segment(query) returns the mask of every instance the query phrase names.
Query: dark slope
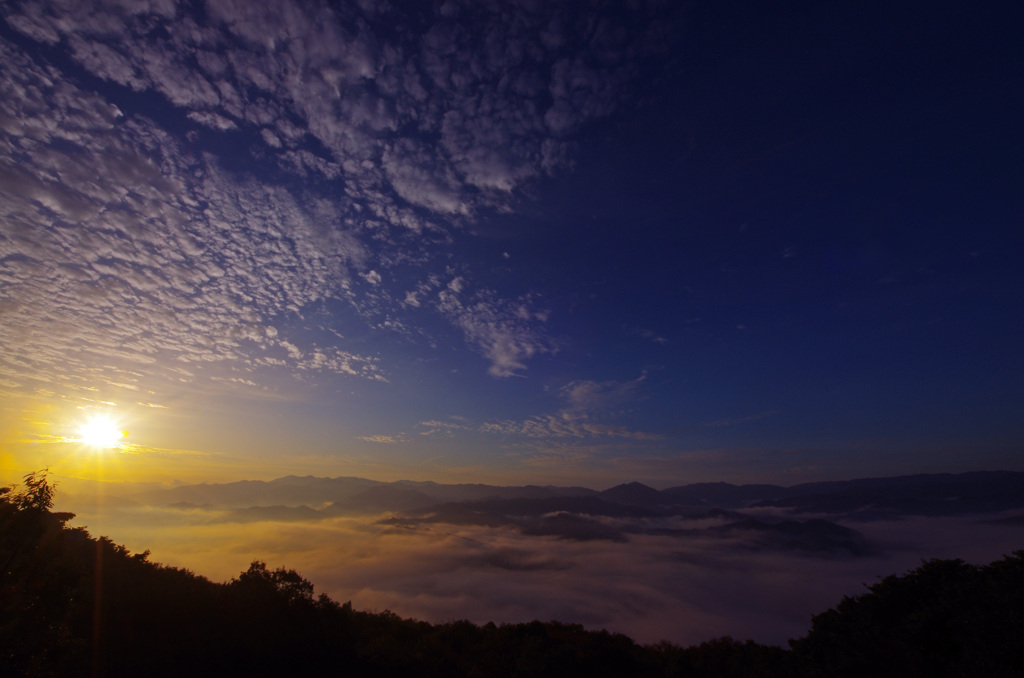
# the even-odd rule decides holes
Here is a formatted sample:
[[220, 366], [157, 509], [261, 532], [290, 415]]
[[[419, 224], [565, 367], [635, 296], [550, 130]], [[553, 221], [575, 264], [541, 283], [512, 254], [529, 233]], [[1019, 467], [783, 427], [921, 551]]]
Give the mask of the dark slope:
[[844, 598], [837, 607], [815, 616], [809, 633], [802, 639], [790, 641], [803, 676], [829, 676], [833, 678], [956, 676], [1023, 676], [1024, 668], [1024, 550], [983, 567], [956, 560], [933, 560], [902, 576], [892, 575], [873, 585], [863, 595]]

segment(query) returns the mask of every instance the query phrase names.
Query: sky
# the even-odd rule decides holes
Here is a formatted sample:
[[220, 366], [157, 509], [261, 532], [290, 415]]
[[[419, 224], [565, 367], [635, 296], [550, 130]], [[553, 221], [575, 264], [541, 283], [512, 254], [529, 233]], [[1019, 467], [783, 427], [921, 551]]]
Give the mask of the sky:
[[[1015, 3], [463, 2], [107, 2], [4, 2], [0, 30], [0, 468], [5, 482], [42, 467], [68, 477], [167, 482], [306, 475], [607, 486], [636, 479], [659, 487], [706, 480], [780, 483], [910, 473], [1024, 468], [1024, 320], [1024, 168], [1022, 11]], [[97, 420], [118, 434], [101, 445], [87, 428]]]

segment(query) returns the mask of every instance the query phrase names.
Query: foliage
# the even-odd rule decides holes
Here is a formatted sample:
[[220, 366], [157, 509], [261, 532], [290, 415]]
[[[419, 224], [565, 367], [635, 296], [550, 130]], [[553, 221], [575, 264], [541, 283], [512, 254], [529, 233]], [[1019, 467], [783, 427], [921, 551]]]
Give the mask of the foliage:
[[356, 676], [534, 677], [553, 676], [663, 676], [728, 678], [802, 676], [1022, 676], [1024, 666], [1024, 551], [981, 568], [958, 561], [929, 561], [913, 572], [881, 580], [861, 596], [843, 599], [838, 606], [815, 617], [809, 635], [791, 642], [791, 650], [722, 638], [684, 649], [667, 643], [643, 647], [624, 636], [556, 622], [478, 626], [465, 621], [431, 624], [402, 618], [390, 612], [364, 613], [315, 594], [313, 585], [294, 571], [255, 561], [235, 579], [219, 585], [186, 570], [150, 563], [147, 552], [133, 554], [105, 537], [93, 538], [84, 529], [66, 527], [72, 515], [52, 513], [53, 489], [43, 472], [27, 476], [23, 489], [0, 488], [0, 675], [23, 676], [257, 676], [341, 674]]
[[872, 586], [865, 595], [844, 598], [837, 607], [814, 617], [810, 634], [790, 644], [802, 660], [807, 676], [898, 676], [902, 678], [954, 676], [1024, 676], [1024, 550], [989, 565], [975, 566], [960, 560], [928, 560], [919, 568], [902, 576], [889, 576]]
[[24, 476], [25, 486], [24, 490], [17, 492], [12, 488], [0, 488], [0, 496], [4, 496], [4, 501], [20, 511], [27, 510], [47, 511], [52, 508], [55, 485], [50, 484], [47, 479], [48, 469], [30, 473]]

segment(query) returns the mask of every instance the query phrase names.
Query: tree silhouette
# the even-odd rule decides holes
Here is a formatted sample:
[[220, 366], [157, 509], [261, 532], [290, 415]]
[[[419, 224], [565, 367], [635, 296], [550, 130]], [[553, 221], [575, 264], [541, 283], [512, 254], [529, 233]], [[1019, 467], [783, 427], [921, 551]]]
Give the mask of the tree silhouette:
[[15, 487], [0, 488], [0, 497], [7, 503], [17, 510], [22, 511], [31, 509], [39, 511], [48, 511], [52, 509], [55, 486], [48, 481], [48, 468], [25, 474], [24, 479], [25, 489], [18, 492], [14, 491]]
[[276, 598], [292, 605], [307, 603], [313, 603], [314, 585], [302, 577], [294, 570], [287, 570], [283, 567], [270, 571], [264, 561], [254, 560], [247, 571], [243, 573], [231, 584], [248, 595], [255, 596], [268, 596]]

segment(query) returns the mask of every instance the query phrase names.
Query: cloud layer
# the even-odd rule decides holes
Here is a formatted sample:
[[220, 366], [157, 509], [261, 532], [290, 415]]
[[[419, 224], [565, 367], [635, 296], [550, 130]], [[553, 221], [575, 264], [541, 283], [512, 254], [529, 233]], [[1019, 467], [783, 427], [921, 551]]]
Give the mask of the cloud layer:
[[728, 538], [683, 538], [650, 534], [631, 535], [626, 543], [606, 540], [572, 541], [522, 534], [511, 529], [437, 524], [426, 530], [381, 525], [375, 518], [340, 517], [312, 522], [221, 522], [223, 515], [211, 510], [139, 508], [82, 513], [76, 524], [86, 524], [94, 534], [106, 534], [134, 550], [152, 549], [154, 560], [189, 568], [219, 581], [238, 575], [254, 558], [296, 569], [323, 591], [360, 609], [385, 610], [436, 622], [466, 618], [477, 623], [552, 619], [622, 632], [648, 644], [664, 639], [687, 645], [726, 635], [779, 644], [808, 631], [811, 616], [837, 604], [843, 595], [855, 595], [880, 576], [914, 569], [924, 557], [961, 558], [980, 563], [994, 560], [1018, 547], [1017, 529], [960, 518], [916, 518], [855, 525], [879, 550], [867, 558], [762, 549], [742, 535]]
[[543, 329], [547, 316], [525, 289], [513, 295], [473, 285], [469, 266], [439, 284], [447, 244], [481, 211], [513, 209], [525, 184], [570, 166], [573, 133], [613, 110], [625, 95], [624, 84], [658, 42], [656, 16], [644, 8], [618, 18], [639, 30], [616, 29], [608, 6], [578, 13], [557, 6], [529, 7], [514, 3], [381, 7], [282, 2], [264, 6], [217, 0], [198, 6], [170, 1], [147, 3], [5, 2], [4, 17], [20, 41], [2, 41], [2, 186], [0, 254], [3, 374], [6, 384], [95, 385], [150, 390], [156, 381], [191, 382], [201, 373], [240, 385], [260, 384], [262, 371], [283, 368], [300, 379], [310, 371], [386, 380], [389, 368], [374, 351], [345, 344], [346, 326], [329, 338], [303, 319], [321, 303], [341, 299], [371, 328], [396, 330], [406, 338], [428, 331], [411, 311], [423, 307], [456, 328], [496, 378], [522, 374], [531, 358], [556, 350]]
[[11, 65], [4, 83], [1, 217], [6, 225], [0, 245], [0, 273], [4, 280], [3, 368], [11, 381], [44, 382], [63, 388], [111, 386], [141, 391], [153, 377], [174, 381], [191, 381], [201, 365], [224, 366], [217, 374], [224, 379], [245, 379], [260, 367], [281, 364], [296, 370], [323, 370], [371, 378], [382, 377], [374, 358], [330, 346], [296, 347], [273, 326], [273, 316], [297, 313], [326, 294], [344, 295], [351, 287], [351, 272], [366, 255], [362, 244], [344, 229], [326, 227], [342, 220], [337, 206], [323, 201], [301, 202], [286, 190], [228, 175], [208, 158], [195, 155], [146, 119], [128, 119], [113, 105], [56, 77], [7, 45], [0, 45], [5, 62]]

